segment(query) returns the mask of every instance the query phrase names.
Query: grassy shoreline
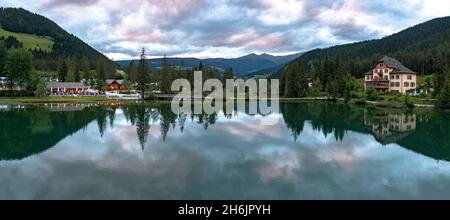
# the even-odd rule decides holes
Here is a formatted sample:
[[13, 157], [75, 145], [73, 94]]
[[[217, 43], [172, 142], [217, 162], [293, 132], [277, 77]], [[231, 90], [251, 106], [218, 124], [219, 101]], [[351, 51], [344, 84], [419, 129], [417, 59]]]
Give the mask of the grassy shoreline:
[[[16, 105], [20, 104], [24, 105], [31, 104], [42, 104], [65, 103], [79, 103], [83, 104], [90, 103], [113, 102], [134, 103], [136, 101], [130, 101], [117, 99], [113, 99], [104, 97], [47, 97], [43, 98], [33, 97], [0, 97], [0, 104], [7, 105]], [[353, 99], [349, 101], [349, 104], [362, 105], [372, 105], [380, 107], [389, 108], [406, 108], [405, 104], [400, 101], [365, 101], [365, 103], [360, 103], [360, 100]], [[303, 102], [326, 101], [331, 101], [326, 97], [307, 97], [303, 98], [280, 98], [276, 100], [283, 102]], [[434, 103], [428, 101], [424, 101], [412, 99], [413, 103], [416, 108], [434, 108]], [[161, 101], [156, 100], [154, 101], [144, 101], [147, 102], [170, 102], [169, 100]], [[335, 99], [339, 102], [344, 102], [344, 99]], [[237, 101], [243, 101], [242, 99]]]

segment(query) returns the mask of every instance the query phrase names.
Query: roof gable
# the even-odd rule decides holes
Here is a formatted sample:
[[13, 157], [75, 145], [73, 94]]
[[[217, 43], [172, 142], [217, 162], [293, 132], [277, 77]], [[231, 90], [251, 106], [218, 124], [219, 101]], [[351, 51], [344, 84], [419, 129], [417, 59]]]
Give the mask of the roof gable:
[[389, 67], [394, 69], [394, 71], [392, 72], [401, 73], [405, 73], [416, 74], [415, 72], [405, 66], [399, 61], [397, 59], [385, 56], [384, 57], [377, 61], [376, 64], [380, 63], [384, 63], [385, 64]]

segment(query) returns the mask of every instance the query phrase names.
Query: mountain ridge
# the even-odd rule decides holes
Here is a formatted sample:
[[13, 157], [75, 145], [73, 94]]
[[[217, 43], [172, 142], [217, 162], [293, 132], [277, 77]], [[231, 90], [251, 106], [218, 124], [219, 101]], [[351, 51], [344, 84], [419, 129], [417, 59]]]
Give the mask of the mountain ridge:
[[[168, 62], [176, 66], [185, 66], [191, 68], [198, 67], [200, 63], [209, 67], [213, 67], [223, 71], [227, 68], [231, 67], [234, 71], [237, 76], [244, 76], [259, 71], [266, 69], [274, 68], [287, 63], [293, 60], [301, 55], [303, 53], [298, 53], [282, 56], [275, 56], [264, 53], [259, 55], [252, 53], [247, 55], [235, 58], [208, 58], [204, 59], [196, 58], [190, 57], [192, 58], [170, 57], [166, 58]], [[147, 65], [151, 68], [155, 69], [159, 68], [164, 58], [156, 58], [147, 60]], [[114, 61], [122, 68], [126, 68], [131, 60], [118, 60], [120, 61]]]

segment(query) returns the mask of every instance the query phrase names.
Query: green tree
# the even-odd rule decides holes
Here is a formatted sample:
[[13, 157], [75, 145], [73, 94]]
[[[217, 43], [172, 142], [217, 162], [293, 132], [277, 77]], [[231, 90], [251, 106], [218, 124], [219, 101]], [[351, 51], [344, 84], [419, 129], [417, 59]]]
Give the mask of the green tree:
[[142, 98], [145, 98], [145, 92], [148, 87], [150, 82], [149, 71], [146, 64], [146, 57], [145, 50], [143, 47], [141, 54], [139, 63], [137, 69], [137, 78], [136, 76], [137, 90], [139, 90], [141, 92]]
[[285, 67], [284, 72], [284, 82], [285, 90], [284, 95], [287, 97], [292, 98], [303, 97], [307, 95], [308, 89], [308, 80], [305, 69], [304, 63], [301, 61], [299, 61]]
[[67, 76], [69, 71], [69, 67], [68, 66], [65, 58], [64, 57], [60, 57], [58, 60], [57, 69], [58, 74], [58, 78], [60, 81], [65, 82]]
[[137, 68], [134, 60], [131, 60], [126, 70], [127, 76], [128, 79], [131, 84], [132, 84], [136, 83], [137, 73]]
[[7, 52], [5, 47], [2, 41], [0, 41], [0, 76], [6, 76], [6, 67], [5, 69], [7, 57]]
[[65, 82], [76, 82], [75, 77], [75, 75], [73, 71], [69, 71], [65, 80]]
[[48, 96], [49, 92], [47, 86], [47, 84], [42, 80], [38, 80], [38, 82], [36, 86], [36, 96], [40, 97], [44, 97]]
[[82, 57], [80, 61], [79, 68], [83, 75], [83, 77], [84, 79], [88, 79], [89, 77], [90, 64], [89, 59], [85, 56], [83, 57]]
[[9, 84], [11, 91], [16, 84], [22, 90], [29, 81], [31, 77], [31, 74], [33, 67], [32, 63], [33, 59], [32, 53], [24, 49], [18, 49], [14, 50], [9, 50], [6, 65], [6, 71]]
[[106, 64], [103, 58], [99, 58], [97, 61], [96, 68], [96, 79], [99, 80], [105, 81], [106, 79]]
[[233, 70], [231, 67], [229, 69], [228, 67], [225, 71], [223, 76], [224, 80], [223, 79], [224, 83], [227, 79], [234, 79], [234, 75]]
[[376, 101], [378, 98], [378, 93], [374, 88], [369, 86], [366, 90], [367, 100], [372, 101]]
[[172, 78], [172, 69], [167, 60], [166, 56], [164, 54], [164, 56], [161, 69], [161, 77], [160, 88], [162, 93], [166, 94], [170, 93], [171, 82]]
[[407, 108], [412, 109], [415, 107], [414, 103], [412, 102], [411, 101], [409, 97], [409, 93], [408, 92], [404, 98], [404, 103]]
[[450, 109], [450, 72], [448, 69], [446, 72], [446, 76], [447, 76], [444, 84], [441, 90], [440, 94], [438, 98], [438, 102], [437, 107], [444, 109]]
[[80, 59], [75, 58], [74, 61], [72, 70], [73, 72], [74, 78], [74, 82], [80, 82], [81, 80], [81, 74], [80, 69], [81, 63]]
[[348, 73], [347, 73], [345, 77], [345, 82], [344, 80], [345, 85], [343, 94], [345, 102], [348, 102], [353, 97], [355, 92], [356, 92], [357, 88], [357, 83], [355, 78]]

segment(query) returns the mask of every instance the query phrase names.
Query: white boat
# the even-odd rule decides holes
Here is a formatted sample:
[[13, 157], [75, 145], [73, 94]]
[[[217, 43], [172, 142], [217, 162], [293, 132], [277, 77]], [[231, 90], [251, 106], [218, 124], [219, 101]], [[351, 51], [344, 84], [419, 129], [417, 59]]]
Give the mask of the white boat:
[[141, 100], [142, 98], [140, 94], [136, 93], [131, 93], [127, 94], [118, 92], [105, 92], [106, 97], [111, 98], [121, 99], [128, 100]]

